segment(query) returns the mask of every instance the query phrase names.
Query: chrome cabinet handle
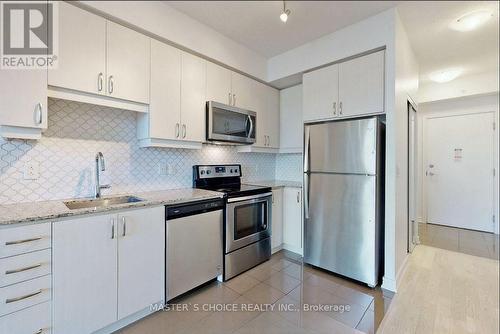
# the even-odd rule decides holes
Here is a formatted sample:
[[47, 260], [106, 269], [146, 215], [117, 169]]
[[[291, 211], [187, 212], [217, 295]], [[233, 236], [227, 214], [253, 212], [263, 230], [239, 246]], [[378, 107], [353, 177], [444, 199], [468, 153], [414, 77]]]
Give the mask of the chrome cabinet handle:
[[178, 138], [179, 138], [180, 132], [180, 127], [179, 123], [176, 123], [175, 132], [175, 137]]
[[21, 240], [11, 241], [5, 242], [6, 247], [7, 246], [12, 245], [16, 245], [25, 243], [38, 241], [42, 239], [42, 237], [36, 237], [34, 238], [25, 239]]
[[336, 107], [337, 102], [333, 102], [333, 114], [336, 115], [337, 114]]
[[34, 333], [32, 334], [42, 334], [44, 330], [45, 329], [41, 328]]
[[233, 96], [233, 104], [231, 105], [236, 106], [236, 94], [231, 95]]
[[248, 116], [248, 119], [250, 123], [250, 128], [248, 133], [247, 138], [251, 138], [253, 132], [254, 126], [253, 121], [251, 116]]
[[37, 264], [21, 268], [18, 269], [8, 270], [5, 271], [5, 275], [8, 275], [17, 273], [34, 269], [38, 268], [42, 266], [42, 263], [38, 263], [40, 264]]
[[300, 192], [297, 192], [297, 203], [300, 203]]
[[111, 239], [114, 239], [115, 237], [115, 219], [113, 218], [111, 218], [111, 225], [112, 223], [111, 230]]
[[229, 105], [233, 104], [232, 103], [232, 94], [230, 93], [228, 94], [229, 100]]
[[101, 71], [98, 75], [98, 91], [101, 92], [103, 88], [103, 74]]
[[33, 297], [42, 293], [43, 291], [43, 289], [41, 289], [35, 292], [29, 294], [18, 297], [6, 299], [5, 302], [7, 304], [20, 301], [28, 298]]
[[113, 93], [114, 89], [114, 82], [113, 78], [114, 79], [112, 75], [111, 75], [108, 80], [108, 93], [111, 94]]
[[183, 131], [182, 138], [186, 138], [187, 130], [186, 126], [187, 125], [183, 124], [182, 129]]
[[342, 115], [343, 114], [342, 107], [342, 102], [340, 102], [339, 105], [339, 114]]
[[126, 235], [126, 217], [123, 216], [122, 219], [122, 237], [125, 237]]
[[35, 124], [38, 125], [42, 124], [43, 118], [42, 110], [43, 106], [42, 103], [37, 103], [35, 106], [34, 116]]

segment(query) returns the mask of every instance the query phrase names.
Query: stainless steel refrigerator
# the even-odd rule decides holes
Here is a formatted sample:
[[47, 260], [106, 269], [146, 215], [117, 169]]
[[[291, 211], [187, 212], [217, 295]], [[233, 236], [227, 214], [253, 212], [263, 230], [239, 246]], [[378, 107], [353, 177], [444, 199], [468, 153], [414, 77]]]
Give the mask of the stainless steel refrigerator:
[[305, 235], [304, 252], [304, 262], [365, 283], [372, 287], [377, 286], [380, 273], [383, 247], [384, 167], [385, 126], [377, 117], [363, 119], [329, 122], [305, 126], [304, 167], [304, 230]]

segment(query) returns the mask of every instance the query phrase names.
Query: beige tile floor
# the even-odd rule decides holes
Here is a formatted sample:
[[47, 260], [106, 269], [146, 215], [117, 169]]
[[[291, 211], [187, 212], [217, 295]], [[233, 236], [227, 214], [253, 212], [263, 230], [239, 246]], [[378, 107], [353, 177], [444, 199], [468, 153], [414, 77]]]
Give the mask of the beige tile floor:
[[431, 224], [421, 224], [419, 226], [419, 238], [421, 244], [467, 254], [499, 260], [499, 235], [488, 233], [457, 228]]
[[489, 334], [499, 334], [499, 261], [422, 245], [418, 245], [408, 259], [407, 267], [390, 307], [379, 328], [378, 333], [385, 334], [441, 334], [445, 333], [456, 334], [466, 333]]
[[[270, 260], [225, 283], [213, 282], [175, 301], [183, 310], [160, 311], [121, 330], [121, 334], [140, 334], [201, 333], [206, 334], [215, 333], [219, 334], [230, 333], [244, 334], [257, 333], [305, 333], [312, 334], [329, 333], [374, 333], [381, 321], [391, 300], [389, 296], [384, 296], [380, 288], [372, 289], [302, 264], [300, 258], [293, 254], [282, 251], [272, 256]], [[222, 310], [206, 309], [202, 308], [218, 306], [226, 308]], [[320, 306], [324, 309], [305, 309]]]

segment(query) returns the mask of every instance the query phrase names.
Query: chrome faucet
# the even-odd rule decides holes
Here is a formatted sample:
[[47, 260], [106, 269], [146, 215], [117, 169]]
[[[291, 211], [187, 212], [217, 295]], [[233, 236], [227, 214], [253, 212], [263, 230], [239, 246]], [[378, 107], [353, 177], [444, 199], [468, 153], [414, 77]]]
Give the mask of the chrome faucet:
[[101, 171], [105, 171], [105, 161], [102, 152], [98, 152], [95, 157], [96, 168], [95, 177], [95, 198], [100, 198], [101, 196], [101, 189], [107, 189], [111, 188], [111, 185], [100, 185], [100, 173]]

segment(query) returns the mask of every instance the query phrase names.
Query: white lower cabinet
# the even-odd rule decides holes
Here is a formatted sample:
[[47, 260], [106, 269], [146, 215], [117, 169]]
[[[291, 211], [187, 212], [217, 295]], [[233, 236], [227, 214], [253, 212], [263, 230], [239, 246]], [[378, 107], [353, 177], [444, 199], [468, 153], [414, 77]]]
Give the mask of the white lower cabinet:
[[272, 222], [271, 226], [272, 228], [271, 245], [273, 253], [280, 250], [282, 248], [283, 240], [283, 188], [272, 189]]
[[164, 207], [159, 207], [125, 211], [118, 214], [97, 215], [53, 223], [53, 277], [54, 302], [53, 333], [89, 334], [147, 307], [152, 303], [163, 301], [164, 245]]
[[298, 254], [302, 254], [303, 250], [303, 241], [302, 196], [302, 192], [301, 188], [285, 187], [283, 195], [283, 248]]
[[48, 301], [22, 310], [14, 313], [12, 313], [0, 318], [0, 333], [17, 334], [48, 334], [52, 333], [51, 322], [51, 303]]

